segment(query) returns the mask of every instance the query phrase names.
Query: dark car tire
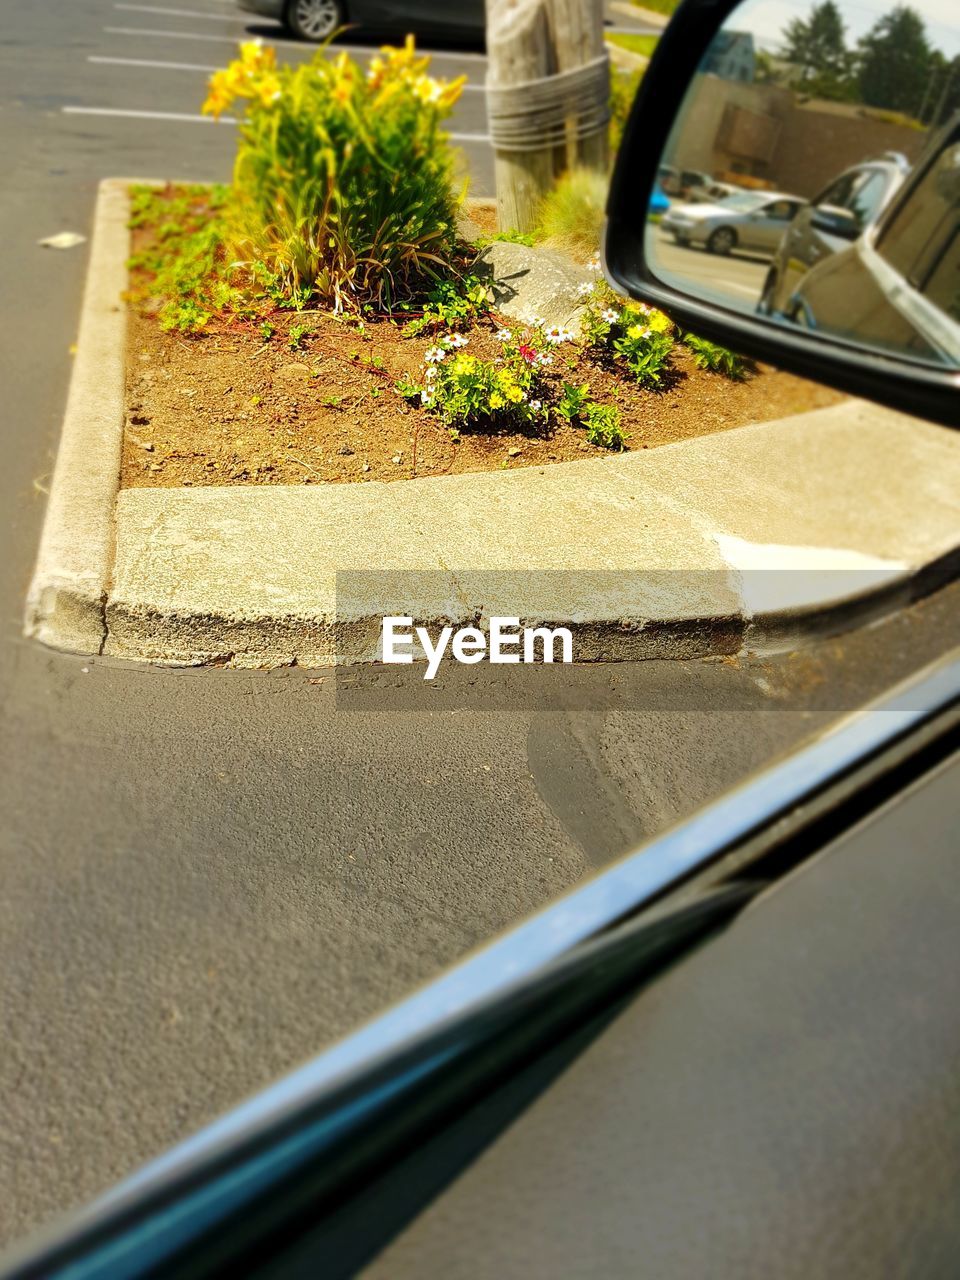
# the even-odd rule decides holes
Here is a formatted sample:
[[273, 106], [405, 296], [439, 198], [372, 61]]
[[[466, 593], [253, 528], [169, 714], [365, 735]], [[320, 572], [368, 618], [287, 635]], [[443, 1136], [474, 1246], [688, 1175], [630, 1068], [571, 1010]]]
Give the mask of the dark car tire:
[[286, 11], [286, 22], [291, 31], [299, 38], [309, 42], [320, 43], [328, 39], [343, 25], [346, 19], [344, 0], [288, 0]]
[[735, 231], [728, 227], [719, 227], [708, 238], [706, 246], [709, 252], [722, 255], [728, 255], [737, 244], [737, 236]]

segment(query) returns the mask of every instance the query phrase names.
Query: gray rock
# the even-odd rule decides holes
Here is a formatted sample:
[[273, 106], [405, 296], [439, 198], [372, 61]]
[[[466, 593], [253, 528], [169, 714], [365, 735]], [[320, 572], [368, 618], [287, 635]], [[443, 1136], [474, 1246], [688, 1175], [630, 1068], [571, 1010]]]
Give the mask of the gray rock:
[[584, 301], [577, 288], [585, 283], [593, 283], [597, 276], [557, 250], [537, 246], [531, 247], [511, 242], [496, 242], [483, 249], [475, 269], [478, 275], [488, 280], [493, 290], [495, 308], [506, 316], [528, 322], [537, 317], [542, 318], [548, 326], [557, 325], [568, 329], [576, 335], [579, 331]]

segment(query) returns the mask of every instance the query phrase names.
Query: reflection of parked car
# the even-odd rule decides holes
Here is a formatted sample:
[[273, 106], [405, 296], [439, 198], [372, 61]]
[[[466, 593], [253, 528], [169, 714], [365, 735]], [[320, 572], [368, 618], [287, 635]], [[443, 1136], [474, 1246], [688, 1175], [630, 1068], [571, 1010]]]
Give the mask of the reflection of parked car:
[[665, 193], [669, 196], [687, 199], [692, 198], [693, 194], [709, 186], [713, 181], [712, 177], [708, 174], [698, 171], [678, 169], [668, 165], [661, 165], [658, 169], [658, 180]]
[[419, 34], [436, 33], [471, 41], [482, 41], [485, 28], [484, 0], [458, 0], [454, 3], [441, 3], [437, 0], [306, 0], [238, 0], [239, 9], [283, 22], [300, 38], [315, 42], [323, 41], [348, 22], [385, 30], [396, 29], [404, 34], [409, 31]]
[[736, 249], [772, 254], [777, 249], [788, 225], [805, 202], [800, 197], [774, 193], [744, 191], [711, 204], [685, 204], [673, 206], [663, 219], [661, 226], [672, 235], [678, 244], [704, 246], [712, 253], [728, 254]]
[[904, 180], [909, 168], [907, 158], [897, 153], [887, 153], [880, 159], [850, 167], [837, 178], [798, 214], [784, 237], [766, 280], [759, 309], [766, 314], [782, 309], [805, 273], [826, 257], [845, 248], [878, 218]]
[[711, 181], [706, 186], [696, 187], [689, 193], [689, 200], [694, 203], [714, 203], [740, 193], [743, 189], [732, 184], [718, 181]]
[[960, 123], [958, 119], [938, 141], [878, 222], [854, 243], [807, 272], [777, 312], [795, 323], [888, 350], [940, 361], [954, 368], [960, 365]]

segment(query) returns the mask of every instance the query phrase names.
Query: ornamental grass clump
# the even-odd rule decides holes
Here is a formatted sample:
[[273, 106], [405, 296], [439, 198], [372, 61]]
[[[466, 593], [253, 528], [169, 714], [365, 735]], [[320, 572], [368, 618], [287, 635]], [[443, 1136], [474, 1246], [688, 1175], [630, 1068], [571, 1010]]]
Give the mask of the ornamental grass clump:
[[453, 190], [454, 155], [442, 125], [460, 95], [464, 78], [446, 82], [427, 75], [428, 58], [418, 57], [411, 37], [402, 49], [385, 48], [365, 73], [344, 53], [328, 61], [325, 48], [300, 67], [277, 67], [274, 50], [256, 43], [242, 44], [240, 58], [212, 76], [204, 111], [217, 117], [239, 100], [244, 103], [229, 211], [230, 251], [267, 295], [300, 307], [310, 301], [342, 313], [366, 306], [389, 310], [399, 301], [414, 297], [447, 269], [455, 248], [458, 199]]

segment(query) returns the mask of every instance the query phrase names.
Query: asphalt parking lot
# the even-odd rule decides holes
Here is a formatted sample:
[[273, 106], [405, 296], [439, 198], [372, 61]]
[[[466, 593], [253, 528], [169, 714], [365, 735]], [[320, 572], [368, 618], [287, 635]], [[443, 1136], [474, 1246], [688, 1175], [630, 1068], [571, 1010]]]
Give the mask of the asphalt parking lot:
[[[233, 148], [233, 125], [229, 117], [217, 122], [200, 114], [208, 75], [231, 60], [239, 41], [259, 38], [276, 47], [280, 62], [296, 66], [314, 57], [314, 47], [289, 37], [282, 26], [239, 11], [232, 0], [197, 0], [191, 8], [131, 3], [79, 4], [74, 8], [93, 10], [98, 21], [89, 22], [75, 48], [77, 54], [61, 109], [79, 145], [108, 139], [122, 150], [130, 149], [130, 175], [223, 180], [229, 177]], [[450, 79], [465, 74], [469, 79], [449, 125], [451, 136], [461, 150], [464, 170], [470, 174], [472, 194], [491, 195], [493, 171], [483, 90], [486, 58], [481, 50], [443, 46], [432, 41], [422, 47], [431, 54], [433, 73]], [[143, 140], [162, 137], [176, 149], [175, 173], [143, 174], [134, 157]], [[347, 35], [332, 47], [330, 57], [343, 48], [364, 64], [384, 40], [399, 43], [402, 36], [384, 31]]]

